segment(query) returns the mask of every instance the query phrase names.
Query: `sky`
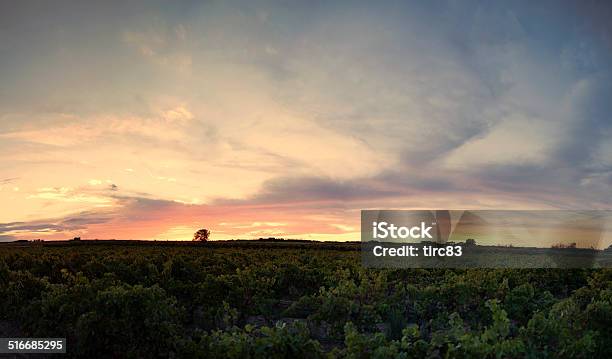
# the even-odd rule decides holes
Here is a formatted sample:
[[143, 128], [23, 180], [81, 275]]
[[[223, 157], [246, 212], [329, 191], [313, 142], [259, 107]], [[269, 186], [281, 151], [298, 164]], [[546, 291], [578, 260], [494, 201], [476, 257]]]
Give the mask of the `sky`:
[[604, 2], [534, 1], [493, 2], [483, 1], [106, 1], [28, 1], [0, 2], [0, 240], [69, 238], [190, 240], [198, 228], [210, 228], [213, 239], [276, 237], [328, 240], [358, 240], [361, 209], [612, 209], [612, 25], [612, 6]]

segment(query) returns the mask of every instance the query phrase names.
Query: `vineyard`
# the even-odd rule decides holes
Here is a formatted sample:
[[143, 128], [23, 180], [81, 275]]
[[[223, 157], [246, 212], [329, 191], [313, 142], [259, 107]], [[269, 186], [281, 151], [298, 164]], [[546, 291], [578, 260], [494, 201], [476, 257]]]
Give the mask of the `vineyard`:
[[504, 358], [528, 357], [533, 358], [612, 358], [612, 270], [491, 269], [362, 269], [357, 245], [327, 245], [310, 243], [253, 245], [198, 243], [186, 245], [142, 244], [81, 244], [0, 246], [0, 337], [67, 337], [68, 356], [79, 357], [298, 358], [386, 358], [469, 357]]

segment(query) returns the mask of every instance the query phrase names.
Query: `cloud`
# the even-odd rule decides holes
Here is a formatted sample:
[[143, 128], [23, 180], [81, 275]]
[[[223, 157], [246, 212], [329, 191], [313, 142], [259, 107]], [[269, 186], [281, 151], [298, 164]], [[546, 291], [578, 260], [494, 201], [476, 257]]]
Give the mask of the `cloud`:
[[[5, 186], [15, 182], [20, 178], [16, 177], [12, 177], [14, 178], [10, 178], [0, 179], [0, 190], [2, 190]], [[18, 191], [19, 189], [20, 188], [15, 186], [13, 189], [14, 191]]]
[[46, 237], [55, 235], [59, 235], [61, 239], [66, 239], [73, 234], [78, 234], [86, 231], [89, 226], [99, 224], [103, 224], [113, 220], [113, 212], [90, 211], [88, 212], [82, 212], [61, 218], [31, 221], [27, 222], [18, 222], [0, 223], [0, 241], [14, 240], [22, 238], [33, 239], [40, 237]]
[[[19, 177], [19, 192], [0, 191], [0, 201], [12, 204], [0, 213], [3, 222], [13, 223], [92, 210], [113, 209], [113, 221], [85, 224], [88, 235], [107, 237], [112, 230], [125, 237], [177, 236], [205, 223], [287, 223], [282, 230], [291, 234], [340, 233], [339, 225], [354, 226], [359, 208], [420, 207], [509, 207], [609, 208], [612, 182], [612, 136], [609, 95], [612, 81], [609, 25], [605, 16], [612, 7], [598, 3], [485, 3], [364, 1], [350, 4], [320, 3], [287, 7], [272, 3], [196, 3], [152, 4], [145, 13], [140, 4], [69, 6], [65, 3], [0, 5], [4, 29], [0, 37], [5, 49], [0, 65], [6, 78], [0, 88], [0, 136], [1, 186]], [[59, 219], [32, 224], [61, 226], [47, 228], [60, 237], [64, 228]], [[241, 232], [237, 229], [225, 229], [227, 237]], [[278, 231], [272, 225], [262, 231]]]
[[163, 21], [152, 21], [144, 31], [137, 31], [127, 30], [123, 32], [122, 37], [123, 42], [137, 50], [143, 56], [151, 60], [156, 64], [182, 72], [190, 71], [193, 60], [189, 49], [185, 48], [185, 42], [189, 40], [187, 28], [182, 24], [171, 27]]
[[607, 95], [612, 89], [612, 73], [608, 73], [590, 77], [581, 80], [574, 85], [570, 94], [568, 110], [571, 117], [567, 133], [556, 154], [558, 160], [583, 170], [589, 167], [593, 160], [592, 156], [599, 148], [600, 144], [609, 142], [612, 131], [612, 122], [610, 118], [612, 107]]
[[397, 193], [384, 188], [377, 188], [375, 183], [366, 179], [362, 181], [354, 180], [347, 181], [335, 180], [329, 178], [313, 177], [288, 177], [284, 178], [275, 178], [264, 183], [262, 189], [253, 197], [243, 200], [217, 200], [217, 204], [247, 203], [252, 204], [263, 204], [261, 203], [278, 204], [308, 202], [331, 201], [347, 201], [361, 199], [383, 198], [397, 195]]
[[81, 192], [69, 187], [56, 187], [54, 188], [39, 188], [35, 194], [31, 194], [26, 198], [35, 199], [40, 199], [54, 201], [89, 203], [99, 205], [108, 205], [112, 202], [108, 197]]

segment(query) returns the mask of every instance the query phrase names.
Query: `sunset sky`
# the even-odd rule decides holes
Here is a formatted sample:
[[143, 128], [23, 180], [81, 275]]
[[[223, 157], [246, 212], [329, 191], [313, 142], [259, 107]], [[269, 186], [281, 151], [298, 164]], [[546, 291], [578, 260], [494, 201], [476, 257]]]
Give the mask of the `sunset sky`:
[[0, 240], [89, 238], [112, 239], [190, 239], [197, 228], [210, 228], [213, 239], [275, 237], [329, 240], [359, 240], [360, 209], [423, 208], [472, 209], [612, 209], [612, 5], [592, 2], [342, 1], [69, 1], [4, 1], [0, 3]]

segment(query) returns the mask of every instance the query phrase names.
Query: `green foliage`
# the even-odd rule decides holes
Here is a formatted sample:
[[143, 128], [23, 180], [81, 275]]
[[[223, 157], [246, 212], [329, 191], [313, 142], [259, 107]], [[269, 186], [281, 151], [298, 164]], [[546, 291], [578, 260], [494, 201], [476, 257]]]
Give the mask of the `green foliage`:
[[215, 330], [209, 334], [205, 333], [195, 340], [183, 353], [195, 358], [233, 358], [237, 359], [244, 358], [319, 358], [324, 356], [319, 343], [309, 338], [309, 333], [306, 327], [302, 325], [291, 326], [279, 325], [272, 327], [255, 328], [248, 325], [241, 329], [235, 328], [228, 331]]
[[68, 337], [68, 357], [87, 357], [302, 358], [389, 358], [473, 358], [571, 358], [575, 357], [612, 358], [612, 271], [608, 269], [586, 270], [538, 270], [364, 269], [360, 263], [360, 253], [344, 246], [322, 248], [316, 245], [240, 247], [223, 246], [212, 248], [208, 245], [179, 246], [142, 245], [136, 246], [100, 245], [77, 245], [50, 247], [0, 248], [0, 320], [17, 324], [25, 337]]

